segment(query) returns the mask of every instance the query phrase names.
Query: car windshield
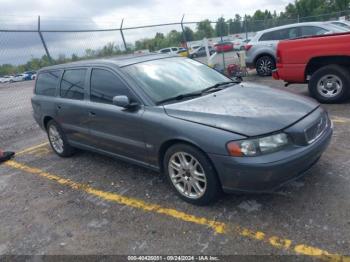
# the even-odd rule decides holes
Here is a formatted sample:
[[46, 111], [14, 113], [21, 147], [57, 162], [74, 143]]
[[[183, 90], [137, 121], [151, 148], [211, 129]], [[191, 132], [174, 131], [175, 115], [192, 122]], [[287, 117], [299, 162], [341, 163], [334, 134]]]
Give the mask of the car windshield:
[[172, 58], [162, 59], [144, 62], [124, 67], [123, 70], [125, 71], [140, 84], [142, 88], [152, 100], [156, 103], [181, 95], [200, 92], [207, 88], [219, 83], [232, 81], [232, 80], [203, 64], [187, 58], [174, 57]]

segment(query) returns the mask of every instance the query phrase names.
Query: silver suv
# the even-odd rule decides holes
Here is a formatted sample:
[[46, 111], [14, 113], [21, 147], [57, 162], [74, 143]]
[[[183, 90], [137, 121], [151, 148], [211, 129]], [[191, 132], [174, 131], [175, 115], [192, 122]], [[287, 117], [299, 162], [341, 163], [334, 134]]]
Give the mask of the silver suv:
[[291, 25], [282, 26], [269, 29], [258, 32], [255, 36], [245, 47], [246, 51], [246, 63], [248, 67], [255, 68], [259, 76], [270, 76], [275, 68], [276, 66], [276, 48], [279, 41], [289, 39], [298, 38], [307, 36], [318, 35], [335, 33], [347, 31], [346, 29], [328, 23], [328, 24], [321, 22], [306, 22], [308, 23], [289, 24]]

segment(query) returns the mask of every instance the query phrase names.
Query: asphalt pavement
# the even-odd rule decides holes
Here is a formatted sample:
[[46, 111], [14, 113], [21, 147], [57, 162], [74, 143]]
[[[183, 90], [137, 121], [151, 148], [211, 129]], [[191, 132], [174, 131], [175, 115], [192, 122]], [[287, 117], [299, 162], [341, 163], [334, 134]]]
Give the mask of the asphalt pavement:
[[[193, 206], [182, 201], [173, 193], [160, 174], [111, 158], [88, 152], [80, 151], [71, 158], [60, 158], [52, 152], [47, 143], [46, 135], [33, 120], [30, 99], [33, 91], [33, 81], [0, 85], [0, 148], [18, 152], [14, 160], [0, 166], [0, 254], [88, 254], [197, 255], [297, 255], [316, 256], [324, 260], [349, 261], [350, 249], [350, 120], [349, 112], [350, 102], [334, 105], [323, 105], [329, 112], [334, 124], [334, 136], [331, 144], [318, 163], [312, 168], [307, 176], [290, 184], [271, 194], [255, 195], [238, 194], [226, 195], [214, 205], [206, 207]], [[275, 81], [270, 78], [261, 78], [253, 75], [244, 79], [308, 96], [306, 85], [297, 85], [286, 88], [281, 81]]]

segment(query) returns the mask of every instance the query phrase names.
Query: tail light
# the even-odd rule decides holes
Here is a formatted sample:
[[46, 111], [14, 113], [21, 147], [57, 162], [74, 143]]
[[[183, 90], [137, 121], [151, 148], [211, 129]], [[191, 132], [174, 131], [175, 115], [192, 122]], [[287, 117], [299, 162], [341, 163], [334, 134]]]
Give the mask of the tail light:
[[245, 51], [249, 51], [253, 45], [249, 44], [248, 44], [244, 46], [245, 50]]

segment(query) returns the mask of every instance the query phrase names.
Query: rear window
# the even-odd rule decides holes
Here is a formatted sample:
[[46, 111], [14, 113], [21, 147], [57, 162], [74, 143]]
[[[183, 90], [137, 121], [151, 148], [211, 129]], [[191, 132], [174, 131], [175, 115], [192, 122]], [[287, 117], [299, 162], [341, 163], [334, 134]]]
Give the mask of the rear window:
[[64, 98], [79, 100], [83, 100], [84, 98], [84, 86], [86, 73], [86, 69], [73, 69], [71, 70], [66, 70], [62, 78], [60, 91], [60, 95], [63, 99]]
[[60, 71], [52, 71], [48, 72], [44, 72], [39, 74], [37, 78], [36, 84], [35, 93], [39, 95], [51, 96], [55, 96], [56, 90], [56, 88], [58, 84], [60, 73]]

